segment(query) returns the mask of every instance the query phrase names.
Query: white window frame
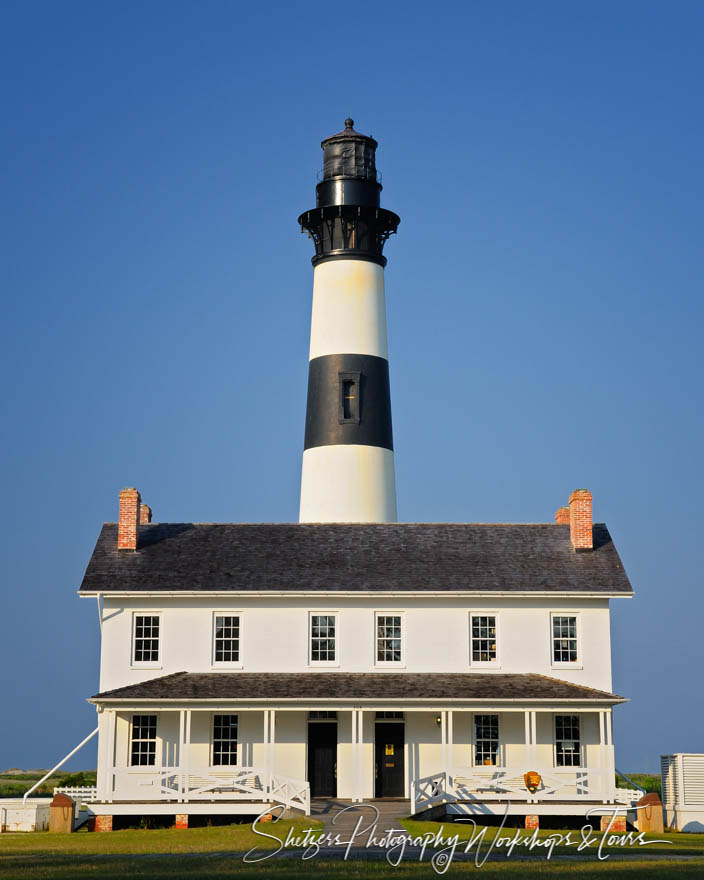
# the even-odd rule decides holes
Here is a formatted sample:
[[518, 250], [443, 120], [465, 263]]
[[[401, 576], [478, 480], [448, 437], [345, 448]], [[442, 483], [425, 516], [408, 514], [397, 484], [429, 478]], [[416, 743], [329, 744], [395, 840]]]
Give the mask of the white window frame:
[[[221, 710], [211, 712], [209, 719], [210, 728], [209, 733], [210, 746], [209, 747], [209, 768], [214, 771], [226, 770], [241, 766], [242, 749], [242, 745], [240, 737], [241, 725], [241, 713], [234, 711], [225, 711]], [[215, 740], [214, 721], [216, 715], [234, 715], [237, 719], [237, 764], [222, 764], [216, 765], [214, 762], [214, 750]]]
[[[395, 668], [393, 669], [405, 668], [406, 664], [406, 624], [405, 613], [397, 610], [382, 610], [374, 610], [373, 649], [373, 654], [374, 666], [378, 668]], [[377, 659], [378, 653], [378, 618], [387, 616], [400, 617], [400, 623], [401, 657], [400, 661], [382, 661]]]
[[[308, 665], [312, 667], [327, 667], [332, 668], [340, 666], [341, 647], [340, 616], [339, 611], [321, 610], [310, 610], [308, 614], [307, 651]], [[335, 660], [330, 661], [324, 660], [312, 660], [312, 619], [315, 615], [317, 617], [324, 616], [333, 617], [335, 621]]]
[[[128, 720], [129, 732], [127, 746], [128, 750], [126, 763], [129, 772], [134, 773], [156, 773], [160, 771], [161, 766], [162, 740], [159, 734], [159, 729], [160, 713], [150, 710], [129, 712]], [[132, 764], [132, 755], [134, 720], [135, 716], [152, 716], [156, 717], [155, 749], [155, 760], [154, 764]]]
[[[550, 612], [549, 621], [549, 658], [551, 668], [558, 669], [583, 669], [583, 644], [581, 622], [581, 614], [579, 611], [567, 610], [562, 611], [554, 611]], [[554, 649], [553, 622], [555, 617], [574, 617], [576, 625], [577, 661], [556, 661], [554, 658]]]
[[[502, 713], [494, 711], [477, 711], [471, 713], [471, 738], [470, 747], [471, 751], [470, 758], [470, 766], [477, 768], [481, 768], [488, 769], [492, 767], [501, 767], [505, 766], [504, 744], [502, 738]], [[475, 716], [492, 715], [497, 716], [498, 720], [498, 737], [496, 757], [497, 763], [494, 765], [487, 765], [476, 763], [476, 747], [477, 743], [476, 736]]]
[[[164, 632], [164, 616], [161, 611], [139, 610], [132, 612], [130, 649], [130, 667], [136, 669], [159, 669], [163, 668], [163, 663], [165, 643]], [[159, 659], [156, 661], [139, 661], [135, 660], [136, 643], [136, 626], [138, 617], [157, 617], [159, 620]]]
[[[568, 710], [552, 713], [552, 729], [553, 751], [553, 767], [557, 769], [582, 769], [586, 767], [586, 756], [587, 752], [586, 745], [584, 738], [584, 719], [582, 713]], [[579, 765], [557, 765], [557, 751], [556, 720], [557, 716], [576, 716], [578, 720], [579, 736]]]
[[[500, 616], [497, 611], [489, 610], [485, 611], [469, 611], [469, 666], [477, 668], [490, 668], [497, 669], [501, 668], [501, 657], [500, 653], [501, 647]], [[472, 654], [472, 646], [473, 642], [472, 629], [472, 622], [474, 618], [491, 616], [495, 618], [496, 638], [496, 659], [489, 661], [474, 661]]]
[[[211, 625], [211, 669], [239, 669], [243, 668], [243, 648], [244, 616], [241, 611], [227, 609], [225, 610], [216, 610], [212, 612]], [[239, 659], [236, 661], [216, 661], [215, 657], [216, 651], [216, 618], [220, 616], [235, 617], [239, 618], [239, 630], [238, 647]]]

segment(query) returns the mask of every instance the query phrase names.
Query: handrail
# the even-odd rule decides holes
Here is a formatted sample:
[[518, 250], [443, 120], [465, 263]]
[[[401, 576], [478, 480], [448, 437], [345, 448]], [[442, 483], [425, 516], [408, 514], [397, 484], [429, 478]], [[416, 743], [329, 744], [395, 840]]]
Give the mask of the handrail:
[[623, 773], [617, 768], [614, 767], [615, 773], [617, 774], [625, 780], [636, 789], [640, 791], [644, 794], [647, 794], [647, 791], [639, 785], [632, 781], [627, 775]]
[[57, 770], [89, 741], [94, 736], [98, 733], [99, 728], [98, 727], [90, 734], [59, 762], [25, 793], [22, 803], [25, 807], [27, 799], [32, 792], [37, 788]]

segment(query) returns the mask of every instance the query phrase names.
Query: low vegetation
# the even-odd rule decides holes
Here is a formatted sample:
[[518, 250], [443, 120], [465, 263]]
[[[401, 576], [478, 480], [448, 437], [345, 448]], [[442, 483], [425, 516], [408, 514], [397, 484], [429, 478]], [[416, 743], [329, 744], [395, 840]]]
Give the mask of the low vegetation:
[[[63, 773], [59, 771], [51, 777], [31, 794], [33, 796], [52, 796], [55, 787], [72, 787], [95, 786], [96, 772], [92, 771], [67, 772]], [[0, 798], [14, 798], [21, 797], [39, 780], [46, 774], [46, 769], [26, 772], [5, 774], [0, 774]]]

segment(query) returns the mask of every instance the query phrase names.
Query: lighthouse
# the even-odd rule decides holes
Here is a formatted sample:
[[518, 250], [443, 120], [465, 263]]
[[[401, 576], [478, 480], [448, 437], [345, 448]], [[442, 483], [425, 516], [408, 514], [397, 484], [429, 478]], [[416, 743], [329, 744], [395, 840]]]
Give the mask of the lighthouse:
[[323, 168], [316, 189], [316, 207], [299, 216], [300, 228], [309, 235], [315, 245], [313, 297], [309, 360], [309, 373], [299, 521], [304, 522], [396, 522], [397, 516], [386, 324], [383, 247], [388, 237], [396, 231], [401, 218], [380, 206], [381, 184], [375, 161], [377, 141], [354, 130], [354, 120], [347, 118], [344, 130], [323, 140]]

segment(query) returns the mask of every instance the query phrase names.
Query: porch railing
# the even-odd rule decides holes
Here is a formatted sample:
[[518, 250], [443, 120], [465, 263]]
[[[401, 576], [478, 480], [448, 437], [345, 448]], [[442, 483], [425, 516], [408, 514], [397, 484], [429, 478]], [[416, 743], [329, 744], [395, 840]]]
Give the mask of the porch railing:
[[529, 792], [525, 785], [523, 768], [493, 767], [464, 768], [460, 767], [413, 780], [411, 794], [414, 813], [442, 804], [454, 802], [476, 802], [506, 800], [534, 803], [562, 800], [622, 803], [630, 806], [641, 796], [639, 791], [616, 788], [613, 773], [603, 768], [536, 768], [541, 777], [540, 787], [533, 793]]
[[308, 782], [270, 773], [256, 767], [237, 767], [217, 769], [209, 768], [205, 769], [191, 768], [187, 771], [177, 767], [161, 768], [159, 779], [160, 793], [170, 799], [185, 803], [192, 800], [259, 801], [280, 803], [290, 808], [310, 813], [310, 788]]

